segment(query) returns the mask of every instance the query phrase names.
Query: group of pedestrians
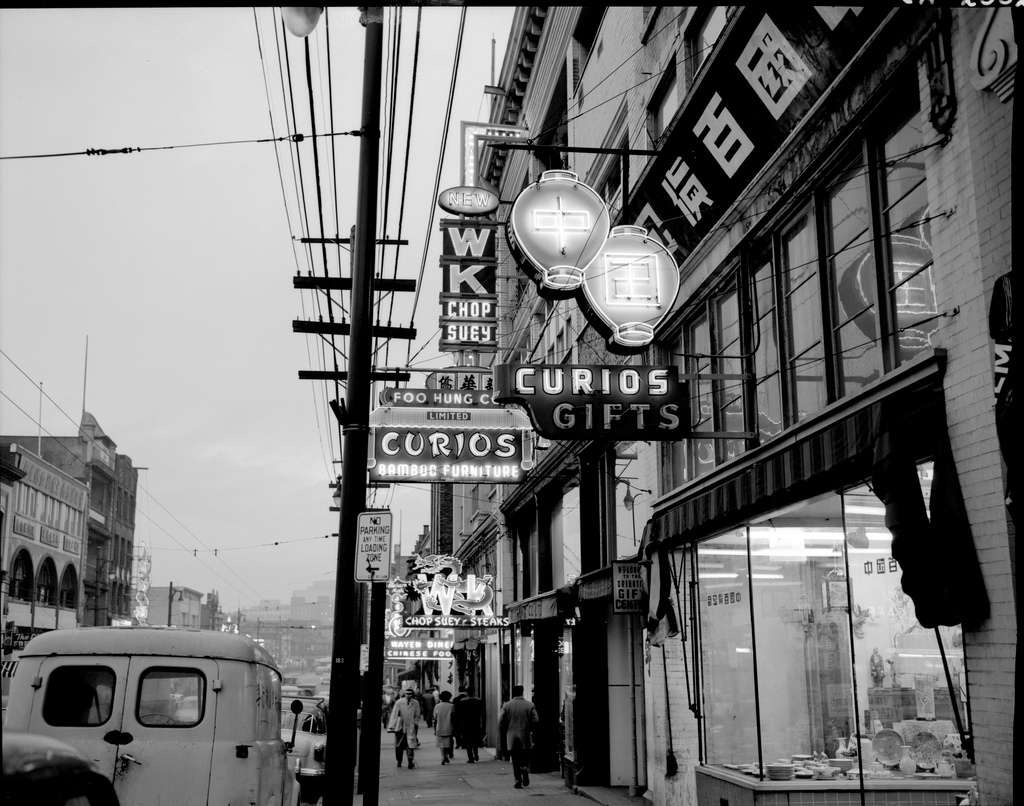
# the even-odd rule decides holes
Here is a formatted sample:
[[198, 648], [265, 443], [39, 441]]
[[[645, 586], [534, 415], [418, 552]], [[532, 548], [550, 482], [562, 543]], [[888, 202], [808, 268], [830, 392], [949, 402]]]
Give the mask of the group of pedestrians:
[[[429, 725], [433, 725], [436, 743], [442, 752], [442, 765], [452, 763], [455, 749], [460, 747], [466, 750], [468, 763], [479, 762], [479, 747], [481, 743], [484, 711], [482, 701], [462, 685], [458, 694], [453, 700], [449, 691], [440, 692], [436, 706], [431, 702]], [[532, 747], [532, 734], [539, 721], [535, 705], [523, 697], [523, 686], [513, 686], [512, 699], [503, 705], [499, 719], [499, 728], [505, 736], [512, 761], [516, 788], [529, 787], [529, 760]], [[415, 768], [415, 751], [419, 748], [418, 727], [420, 719], [425, 717], [426, 707], [420, 703], [413, 688], [408, 687], [393, 705], [386, 727], [395, 737], [395, 752], [398, 768], [407, 757], [409, 769]]]

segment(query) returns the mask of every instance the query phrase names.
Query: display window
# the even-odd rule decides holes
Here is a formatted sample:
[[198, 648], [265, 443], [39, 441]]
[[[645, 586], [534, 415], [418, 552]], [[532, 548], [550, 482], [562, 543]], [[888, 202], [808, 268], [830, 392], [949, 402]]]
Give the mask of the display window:
[[[968, 778], [973, 772], [962, 748], [957, 716], [969, 733], [969, 702], [961, 628], [924, 629], [915, 618], [914, 605], [901, 589], [901, 571], [891, 552], [892, 538], [884, 523], [885, 507], [865, 484], [777, 510], [744, 526], [705, 540], [688, 551], [697, 594], [688, 603], [697, 613], [703, 722], [703, 762], [767, 778], [784, 761], [792, 778]], [[931, 462], [917, 466], [922, 491], [927, 502], [933, 473]]]

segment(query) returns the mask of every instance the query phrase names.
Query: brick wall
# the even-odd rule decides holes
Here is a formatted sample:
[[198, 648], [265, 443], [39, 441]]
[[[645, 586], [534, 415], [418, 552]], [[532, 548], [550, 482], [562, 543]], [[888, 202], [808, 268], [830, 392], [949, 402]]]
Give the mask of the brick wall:
[[[940, 311], [959, 313], [942, 321], [937, 343], [950, 351], [944, 390], [950, 433], [972, 531], [991, 604], [991, 616], [981, 629], [964, 635], [976, 745], [981, 802], [988, 804], [1012, 803], [1012, 724], [1016, 624], [1000, 451], [996, 436], [993, 403], [992, 343], [988, 334], [988, 311], [994, 280], [1010, 268], [1010, 186], [1009, 157], [1012, 104], [1002, 104], [994, 93], [976, 90], [971, 84], [970, 60], [975, 38], [985, 14], [953, 14], [954, 81], [958, 108], [950, 145], [927, 153], [930, 198], [934, 211], [956, 209], [949, 219], [933, 229]], [[928, 99], [926, 77], [921, 69], [922, 99]], [[928, 128], [924, 142], [936, 141], [941, 136]]]

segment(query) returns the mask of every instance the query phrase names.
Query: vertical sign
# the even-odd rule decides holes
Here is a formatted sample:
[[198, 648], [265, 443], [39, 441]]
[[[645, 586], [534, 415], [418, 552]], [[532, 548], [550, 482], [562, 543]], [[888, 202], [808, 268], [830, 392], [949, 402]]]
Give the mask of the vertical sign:
[[448, 353], [468, 349], [493, 353], [497, 348], [497, 320], [496, 261], [495, 243], [497, 223], [493, 221], [475, 221], [469, 225], [458, 219], [445, 219], [440, 222], [443, 236], [443, 253], [440, 259], [442, 271], [442, 291], [440, 295], [442, 314], [439, 323], [441, 330], [440, 349]]
[[373, 511], [359, 513], [357, 527], [357, 551], [353, 578], [358, 582], [387, 582], [390, 578], [390, 561], [392, 553], [392, 513], [388, 511]]

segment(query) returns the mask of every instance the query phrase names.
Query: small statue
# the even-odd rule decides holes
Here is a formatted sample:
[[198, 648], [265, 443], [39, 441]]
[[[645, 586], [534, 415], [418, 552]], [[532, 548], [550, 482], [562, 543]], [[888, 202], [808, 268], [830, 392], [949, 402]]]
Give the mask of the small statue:
[[875, 688], [881, 688], [883, 684], [885, 672], [884, 663], [882, 657], [879, 652], [877, 647], [875, 647], [870, 657], [870, 671], [874, 684]]

